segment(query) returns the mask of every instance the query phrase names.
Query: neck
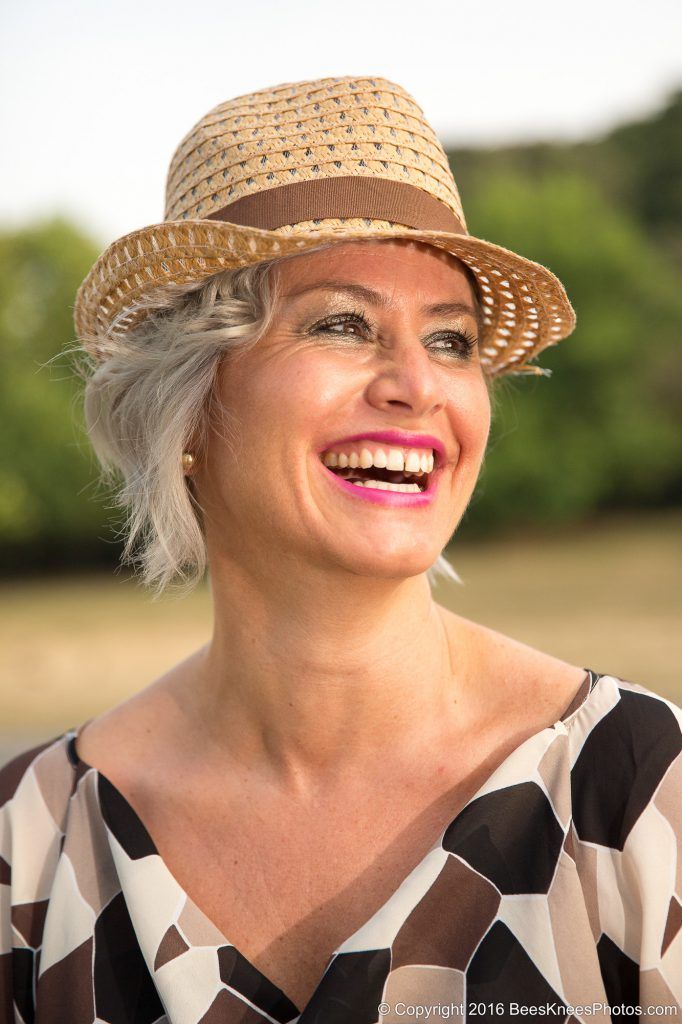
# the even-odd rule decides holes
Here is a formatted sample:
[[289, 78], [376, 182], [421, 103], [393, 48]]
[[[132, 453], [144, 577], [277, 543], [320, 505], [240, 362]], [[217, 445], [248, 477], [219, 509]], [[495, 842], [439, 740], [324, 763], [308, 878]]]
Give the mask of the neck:
[[262, 570], [256, 577], [241, 565], [218, 563], [211, 572], [215, 616], [212, 640], [199, 652], [195, 684], [189, 692], [190, 707], [207, 742], [243, 765], [262, 765], [288, 780], [329, 777], [346, 768], [358, 767], [426, 746], [450, 718], [466, 676], [467, 645], [463, 628], [461, 645], [453, 642], [452, 629], [446, 629], [444, 612], [433, 600], [425, 574], [401, 580], [376, 580], [341, 571], [288, 565], [271, 569], [264, 584]]

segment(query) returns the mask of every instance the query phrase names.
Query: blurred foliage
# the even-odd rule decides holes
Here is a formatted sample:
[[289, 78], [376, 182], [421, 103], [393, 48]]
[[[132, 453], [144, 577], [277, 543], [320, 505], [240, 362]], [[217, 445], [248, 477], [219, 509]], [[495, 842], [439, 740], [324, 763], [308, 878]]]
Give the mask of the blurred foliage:
[[72, 315], [76, 289], [99, 253], [96, 245], [63, 220], [58, 218], [20, 230], [0, 234], [0, 427], [4, 441], [0, 449], [0, 554], [2, 565], [10, 569], [82, 564], [115, 559], [103, 501], [89, 500], [97, 489], [97, 466], [84, 434], [79, 404], [79, 383], [70, 364], [64, 359], [45, 365], [67, 344], [74, 340]]
[[552, 370], [551, 378], [502, 378], [484, 469], [459, 534], [484, 535], [505, 530], [553, 528], [614, 509], [677, 505], [682, 495], [682, 293], [679, 282], [682, 265], [682, 92], [677, 92], [664, 110], [648, 122], [620, 127], [602, 140], [574, 145], [537, 145], [490, 151], [457, 151], [449, 153], [471, 233], [511, 249], [550, 268], [563, 283], [577, 315], [576, 331], [567, 339], [541, 353], [537, 363]]
[[[678, 505], [682, 494], [682, 293], [679, 285], [682, 257], [682, 94], [679, 90], [655, 117], [619, 127], [602, 138], [576, 144], [531, 144], [491, 150], [459, 150], [448, 153], [464, 204], [469, 231], [549, 267], [564, 284], [577, 314], [577, 329], [570, 338], [543, 352], [538, 362], [554, 371], [551, 378], [504, 378], [500, 383], [489, 447], [480, 480], [459, 534], [484, 536], [509, 531], [551, 529], [615, 509]], [[20, 570], [115, 561], [121, 548], [112, 531], [117, 515], [97, 487], [97, 468], [82, 425], [80, 382], [66, 359], [49, 362], [73, 337], [72, 312], [76, 289], [99, 253], [98, 246], [61, 218], [0, 234], [0, 422], [4, 439], [0, 456], [0, 555], [5, 566]]]

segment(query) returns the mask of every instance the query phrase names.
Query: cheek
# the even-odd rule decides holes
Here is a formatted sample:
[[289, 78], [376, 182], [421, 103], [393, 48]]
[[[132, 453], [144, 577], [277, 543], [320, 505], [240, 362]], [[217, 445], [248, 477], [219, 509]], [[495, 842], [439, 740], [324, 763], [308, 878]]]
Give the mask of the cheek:
[[237, 446], [259, 451], [260, 460], [278, 460], [298, 446], [317, 441], [331, 413], [342, 404], [347, 383], [343, 374], [327, 359], [297, 351], [289, 358], [261, 362], [256, 369], [245, 364], [225, 373], [221, 382], [220, 396], [234, 429], [228, 432], [237, 438]]
[[289, 359], [281, 360], [259, 376], [249, 387], [249, 406], [252, 411], [260, 410], [260, 417], [290, 425], [297, 424], [316, 435], [313, 439], [319, 440], [320, 429], [324, 430], [326, 420], [347, 403], [363, 389], [357, 369], [327, 353], [298, 351]]
[[452, 381], [448, 389], [448, 402], [453, 433], [462, 448], [474, 456], [485, 450], [491, 424], [491, 403], [485, 380], [481, 378]]

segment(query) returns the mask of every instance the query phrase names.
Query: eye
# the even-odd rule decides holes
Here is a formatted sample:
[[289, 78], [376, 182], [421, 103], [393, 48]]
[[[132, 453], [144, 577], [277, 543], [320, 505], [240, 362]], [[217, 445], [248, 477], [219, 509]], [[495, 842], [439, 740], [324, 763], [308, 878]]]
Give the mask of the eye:
[[[341, 336], [348, 335], [361, 338], [372, 331], [372, 326], [363, 314], [357, 311], [350, 311], [333, 315], [313, 325], [309, 333], [324, 333]], [[432, 339], [425, 343], [427, 348], [436, 350], [451, 358], [468, 359], [478, 343], [476, 336], [465, 330], [460, 331], [443, 331], [434, 335]]]
[[465, 330], [452, 332], [443, 332], [436, 336], [436, 344], [444, 343], [441, 351], [450, 356], [469, 358], [477, 344], [477, 337]]
[[311, 329], [311, 333], [328, 333], [340, 335], [351, 333], [349, 328], [353, 328], [356, 336], [363, 336], [357, 332], [363, 331], [368, 333], [371, 329], [371, 326], [362, 314], [355, 312], [347, 312], [349, 313], [337, 314], [315, 324]]

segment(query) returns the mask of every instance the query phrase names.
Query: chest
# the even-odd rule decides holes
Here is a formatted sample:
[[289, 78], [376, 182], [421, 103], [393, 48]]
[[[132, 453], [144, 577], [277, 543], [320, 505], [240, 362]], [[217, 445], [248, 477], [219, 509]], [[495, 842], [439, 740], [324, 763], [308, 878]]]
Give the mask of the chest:
[[[125, 795], [149, 831], [165, 865], [188, 896], [251, 966], [303, 1009], [321, 979], [332, 954], [374, 916], [433, 847], [447, 826], [507, 756], [538, 728], [557, 719], [580, 682], [573, 676], [545, 702], [538, 693], [512, 701], [514, 714], [488, 716], [480, 727], [470, 724], [449, 737], [444, 750], [423, 752], [421, 764], [381, 764], [363, 775], [363, 785], [314, 800], [295, 801], [270, 798], [242, 783], [231, 785], [219, 771], [220, 790], [209, 797], [206, 784], [190, 785], [176, 762], [150, 759], [143, 772], [131, 777], [127, 767], [132, 760], [102, 764], [102, 769]], [[97, 734], [83, 755], [90, 764], [101, 760]], [[105, 750], [117, 750], [117, 744], [108, 742]]]
[[240, 798], [221, 811], [202, 809], [200, 801], [181, 799], [176, 807], [155, 800], [155, 806], [142, 809], [164, 862], [187, 894], [248, 962], [302, 1009], [319, 983], [332, 954], [393, 896], [403, 881], [432, 848], [451, 821], [496, 765], [480, 755], [463, 761], [458, 778], [450, 775], [428, 789], [404, 785], [378, 795], [350, 793], [343, 799], [311, 806], [268, 806]]

